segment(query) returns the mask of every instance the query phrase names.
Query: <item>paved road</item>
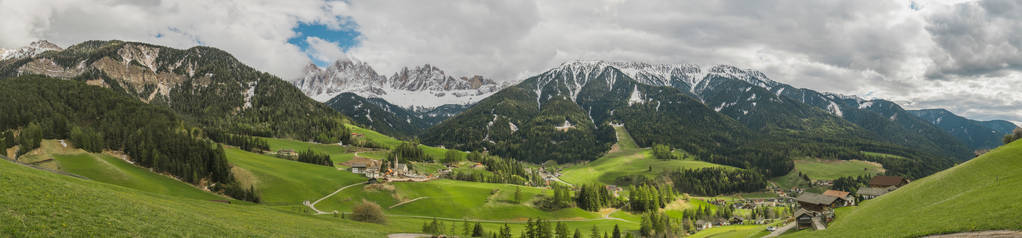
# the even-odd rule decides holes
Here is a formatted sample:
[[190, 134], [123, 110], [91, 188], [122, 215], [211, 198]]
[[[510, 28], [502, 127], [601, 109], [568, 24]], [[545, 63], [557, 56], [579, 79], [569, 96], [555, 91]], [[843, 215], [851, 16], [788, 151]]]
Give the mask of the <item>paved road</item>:
[[308, 203], [310, 202], [306, 201], [303, 204], [312, 209], [316, 212], [316, 215], [325, 214], [333, 214], [321, 211], [316, 208], [315, 207], [316, 204], [350, 187], [351, 187], [367, 183], [365, 182], [359, 182], [361, 183], [357, 183], [345, 186], [335, 191], [334, 192], [319, 199], [314, 202]]
[[769, 238], [776, 237], [782, 234], [795, 227], [796, 223], [795, 222], [791, 222], [781, 227], [767, 235], [762, 238]]

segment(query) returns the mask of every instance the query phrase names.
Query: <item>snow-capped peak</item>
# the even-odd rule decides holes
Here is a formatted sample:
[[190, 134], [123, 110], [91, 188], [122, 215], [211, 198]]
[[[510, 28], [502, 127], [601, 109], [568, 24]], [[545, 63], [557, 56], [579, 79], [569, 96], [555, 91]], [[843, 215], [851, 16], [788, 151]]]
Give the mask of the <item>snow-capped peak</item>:
[[404, 67], [389, 78], [376, 72], [369, 64], [352, 57], [343, 57], [324, 69], [311, 64], [306, 67], [304, 77], [291, 81], [309, 96], [319, 101], [326, 101], [344, 92], [351, 92], [367, 98], [381, 98], [393, 104], [408, 108], [431, 108], [448, 104], [470, 104], [482, 99], [503, 88], [507, 84], [499, 84], [482, 76], [460, 77], [456, 78], [448, 75], [442, 70], [434, 66], [428, 64], [412, 68]]
[[761, 72], [749, 69], [744, 70], [732, 65], [717, 65], [710, 68], [707, 77], [716, 77], [736, 79], [744, 81], [749, 83], [769, 90], [775, 86], [780, 84], [770, 79], [764, 74]]
[[57, 45], [52, 43], [45, 40], [41, 40], [33, 42], [28, 46], [15, 49], [4, 49], [0, 48], [0, 61], [4, 60], [13, 59], [17, 59], [29, 57], [33, 57], [47, 51], [53, 50], [58, 51], [64, 50]]

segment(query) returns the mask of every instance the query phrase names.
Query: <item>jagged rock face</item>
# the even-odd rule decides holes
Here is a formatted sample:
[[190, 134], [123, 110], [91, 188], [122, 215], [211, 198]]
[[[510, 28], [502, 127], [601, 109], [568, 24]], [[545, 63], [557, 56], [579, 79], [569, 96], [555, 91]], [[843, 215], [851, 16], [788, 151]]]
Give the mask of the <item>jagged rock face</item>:
[[429, 64], [412, 68], [405, 67], [389, 77], [383, 76], [366, 63], [351, 59], [342, 59], [325, 68], [320, 68], [311, 64], [306, 67], [306, 75], [291, 82], [312, 98], [321, 101], [326, 101], [344, 92], [351, 92], [367, 98], [379, 98], [406, 108], [433, 108], [448, 104], [471, 104], [497, 91], [505, 86], [481, 76], [461, 77], [453, 77], [436, 67]]
[[[88, 83], [99, 86], [110, 87], [110, 83], [116, 82], [117, 86], [123, 88], [144, 102], [150, 102], [158, 98], [166, 99], [170, 94], [171, 90], [190, 78], [194, 79], [192, 84], [202, 86], [207, 85], [211, 82], [210, 75], [194, 75], [196, 64], [195, 58], [202, 58], [198, 50], [189, 50], [178, 59], [160, 61], [162, 47], [126, 42], [107, 46], [117, 46], [113, 53], [91, 60], [82, 60], [75, 62], [64, 62], [65, 66], [49, 57], [37, 57], [42, 49], [64, 51], [52, 43], [41, 41], [18, 50], [23, 54], [14, 59], [29, 59], [29, 61], [16, 69], [17, 75], [30, 74], [38, 74], [67, 79], [85, 76]], [[69, 51], [91, 53], [98, 50], [89, 46], [69, 47]], [[83, 75], [91, 71], [95, 71], [114, 81], [108, 82], [96, 74]], [[177, 70], [184, 65], [187, 69]]]
[[318, 100], [322, 101], [322, 95], [336, 95], [344, 92], [357, 91], [361, 91], [377, 93], [382, 93], [382, 88], [386, 80], [385, 76], [380, 75], [367, 64], [363, 62], [356, 62], [349, 60], [340, 60], [324, 69], [322, 69], [312, 64], [306, 65], [306, 72], [305, 77], [291, 82], [308, 95]]
[[40, 40], [32, 43], [28, 46], [16, 49], [4, 49], [0, 48], [0, 61], [11, 59], [18, 59], [36, 56], [44, 52], [53, 50], [54, 51], [59, 51], [64, 50], [57, 45], [50, 42], [44, 40]]

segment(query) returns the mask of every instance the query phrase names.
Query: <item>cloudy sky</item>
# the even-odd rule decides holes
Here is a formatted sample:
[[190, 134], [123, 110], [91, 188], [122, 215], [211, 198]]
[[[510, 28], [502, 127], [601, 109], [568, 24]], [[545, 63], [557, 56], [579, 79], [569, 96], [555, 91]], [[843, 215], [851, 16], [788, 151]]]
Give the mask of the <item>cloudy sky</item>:
[[901, 0], [897, 1], [799, 0], [739, 1], [735, 0], [565, 1], [534, 0], [496, 1], [353, 0], [349, 1], [301, 0], [280, 1], [128, 0], [0, 0], [0, 48], [16, 48], [44, 38], [65, 47], [86, 40], [117, 39], [152, 43], [184, 48], [202, 44], [227, 50], [246, 63], [286, 78], [298, 77], [302, 66], [310, 62], [325, 65], [341, 57], [353, 57], [367, 62], [388, 76], [401, 67], [430, 63], [457, 75], [479, 74], [499, 80], [519, 80], [572, 59], [643, 61], [653, 63], [730, 64], [762, 71], [776, 81], [823, 91], [894, 100], [911, 109], [941, 107], [971, 118], [1022, 121], [1022, 1], [1010, 0]]

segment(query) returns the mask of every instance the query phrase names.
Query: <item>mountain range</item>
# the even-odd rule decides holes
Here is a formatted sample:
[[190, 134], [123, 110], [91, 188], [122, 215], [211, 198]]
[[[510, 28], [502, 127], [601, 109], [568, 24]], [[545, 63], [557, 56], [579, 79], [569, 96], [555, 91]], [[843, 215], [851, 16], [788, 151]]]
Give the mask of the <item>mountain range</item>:
[[909, 110], [908, 112], [920, 118], [937, 126], [966, 144], [971, 147], [979, 150], [986, 149], [991, 149], [1002, 145], [1002, 139], [1005, 135], [1009, 134], [1018, 127], [1013, 123], [1002, 120], [978, 121], [962, 117], [944, 109], [924, 109], [920, 110]]
[[337, 61], [325, 68], [321, 68], [313, 64], [306, 65], [305, 74], [302, 78], [295, 79], [291, 82], [312, 98], [324, 102], [344, 92], [351, 92], [367, 98], [381, 98], [393, 104], [408, 108], [433, 108], [449, 104], [470, 104], [480, 100], [501, 89], [504, 86], [482, 76], [458, 77], [451, 76], [435, 66], [427, 64], [410, 68], [405, 67], [388, 77], [377, 72], [368, 63], [349, 58]]

